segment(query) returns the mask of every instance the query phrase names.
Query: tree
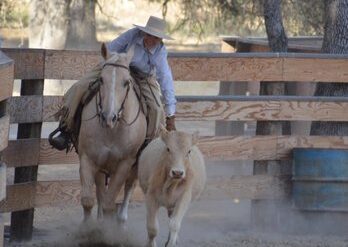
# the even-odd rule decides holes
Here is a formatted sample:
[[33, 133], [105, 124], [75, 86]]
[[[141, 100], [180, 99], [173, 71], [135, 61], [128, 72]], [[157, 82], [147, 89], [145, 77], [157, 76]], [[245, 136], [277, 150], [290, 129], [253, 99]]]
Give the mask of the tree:
[[94, 49], [99, 48], [98, 42], [96, 38], [96, 25], [95, 16], [96, 0], [84, 1], [86, 0], [71, 0], [69, 7], [69, 22], [67, 38], [65, 48], [68, 49], [79, 49], [83, 50]]
[[[341, 54], [348, 54], [348, 0], [325, 0], [325, 15], [324, 38], [322, 46], [322, 53]], [[313, 122], [311, 128], [311, 135], [348, 135], [348, 122]], [[315, 92], [315, 96], [348, 96], [348, 85], [341, 83], [318, 83]]]
[[[263, 5], [263, 1], [257, 0], [207, 0], [203, 1], [199, 0], [148, 0], [151, 2], [162, 2], [163, 16], [166, 16], [171, 3], [175, 3], [179, 6], [181, 13], [177, 15], [177, 19], [176, 24], [171, 28], [171, 32], [179, 30], [191, 35], [194, 33], [201, 36], [208, 34], [227, 34], [232, 33], [242, 35], [263, 35], [265, 31], [264, 20], [264, 14], [262, 10]], [[288, 14], [284, 17], [283, 21], [288, 31], [292, 35], [321, 35], [323, 6], [322, 1], [314, 0], [282, 0], [282, 10]]]
[[29, 14], [30, 12], [29, 27], [29, 47], [33, 48], [64, 49], [67, 35], [68, 25], [68, 13], [70, 0], [58, 0], [54, 1], [46, 0], [34, 0], [30, 2], [30, 7]]
[[95, 48], [97, 43], [96, 37], [95, 18], [95, 7], [96, 0], [91, 0], [87, 1], [81, 0], [58, 0], [54, 1], [46, 0], [35, 0], [30, 1], [29, 42], [29, 47], [34, 48], [61, 49], [67, 48], [70, 49], [82, 49]]

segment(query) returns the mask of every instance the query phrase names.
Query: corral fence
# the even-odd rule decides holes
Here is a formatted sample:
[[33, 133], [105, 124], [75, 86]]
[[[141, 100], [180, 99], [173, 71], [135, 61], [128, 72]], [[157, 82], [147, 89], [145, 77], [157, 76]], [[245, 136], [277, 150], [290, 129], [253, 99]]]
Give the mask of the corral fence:
[[[14, 61], [14, 78], [22, 80], [20, 97], [12, 97], [9, 103], [9, 116], [5, 115], [0, 118], [0, 131], [1, 137], [0, 150], [6, 148], [8, 131], [8, 122], [18, 124], [18, 139], [9, 141], [1, 160], [9, 167], [16, 167], [14, 185], [7, 185], [6, 200], [0, 203], [0, 212], [12, 212], [11, 229], [22, 236], [30, 236], [30, 230], [22, 230], [25, 225], [33, 225], [29, 217], [33, 212], [31, 208], [59, 206], [79, 203], [80, 180], [48, 181], [37, 181], [37, 167], [41, 165], [78, 164], [78, 156], [74, 153], [59, 152], [49, 146], [48, 141], [40, 136], [42, 123], [55, 121], [51, 116], [57, 111], [62, 98], [61, 96], [43, 96], [44, 79], [75, 80], [80, 78], [100, 60], [99, 52], [22, 49], [3, 49], [4, 53]], [[266, 82], [287, 82], [291, 81], [300, 83], [327, 82], [348, 82], [348, 56], [314, 54], [242, 53], [174, 53], [168, 55], [175, 81], [233, 81], [253, 83]], [[197, 96], [178, 97], [177, 120], [182, 121], [348, 121], [348, 99], [344, 97], [258, 96]], [[201, 137], [199, 145], [207, 160], [292, 160], [292, 148], [299, 147], [333, 148], [342, 149], [347, 148], [348, 136], [298, 136], [294, 135], [248, 136], [243, 134], [236, 136], [213, 136]], [[232, 198], [261, 199], [276, 200], [289, 197], [291, 190], [291, 174], [280, 174], [276, 175], [262, 174], [261, 175], [235, 176], [222, 180], [209, 179], [204, 198], [209, 199], [217, 199], [218, 195], [213, 191], [220, 190]], [[138, 187], [134, 195], [134, 200], [142, 200], [143, 196]], [[8, 97], [2, 97], [4, 84], [1, 84], [0, 101]]]
[[[12, 95], [13, 80], [14, 72], [14, 62], [9, 58], [0, 52], [0, 204], [3, 204], [5, 202], [6, 192], [6, 166], [3, 162], [2, 159], [3, 152], [8, 145], [8, 141], [10, 121], [10, 117], [7, 113], [6, 109], [8, 100]], [[3, 245], [4, 227], [3, 217], [0, 211], [0, 247], [4, 246]]]

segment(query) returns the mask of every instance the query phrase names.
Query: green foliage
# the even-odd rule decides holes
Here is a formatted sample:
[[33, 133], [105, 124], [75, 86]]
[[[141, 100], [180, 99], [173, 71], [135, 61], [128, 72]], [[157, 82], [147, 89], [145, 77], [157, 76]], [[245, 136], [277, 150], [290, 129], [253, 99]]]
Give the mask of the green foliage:
[[[181, 32], [185, 34], [190, 34], [194, 33], [200, 37], [215, 35], [234, 35], [247, 36], [252, 35], [254, 36], [265, 35], [264, 19], [262, 6], [263, 0], [163, 0], [148, 0], [151, 2], [157, 2], [162, 3], [164, 17], [168, 13], [169, 3], [177, 3], [180, 7], [182, 17], [177, 20], [176, 24], [170, 27], [170, 32]], [[322, 35], [323, 31], [323, 16], [324, 8], [323, 1], [315, 0], [282, 0], [283, 21], [288, 36], [305, 35]]]
[[21, 0], [20, 1], [16, 0], [1, 0], [0, 5], [0, 27], [17, 28], [27, 27], [28, 25], [29, 20], [29, 16], [27, 4], [27, 1]]

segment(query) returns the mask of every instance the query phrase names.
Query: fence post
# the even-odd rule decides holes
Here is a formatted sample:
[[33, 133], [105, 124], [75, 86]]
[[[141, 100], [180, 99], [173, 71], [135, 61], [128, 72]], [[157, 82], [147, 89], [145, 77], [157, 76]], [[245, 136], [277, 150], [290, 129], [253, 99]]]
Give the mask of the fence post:
[[[0, 204], [5, 200], [6, 196], [6, 165], [2, 161], [3, 150], [7, 147], [8, 143], [9, 131], [9, 117], [7, 114], [7, 100], [11, 97], [13, 88], [14, 74], [14, 65], [13, 61], [0, 51]], [[4, 247], [4, 225], [2, 213], [0, 213], [0, 247]], [[1, 36], [0, 38], [0, 44], [1, 42]]]
[[[11, 214], [11, 222], [10, 237], [11, 241], [17, 241], [30, 240], [32, 236], [34, 213], [34, 208], [25, 210], [13, 212]], [[42, 123], [24, 123], [22, 124], [18, 124], [18, 128], [17, 139], [36, 138], [41, 138], [41, 131]], [[32, 181], [37, 181], [37, 176], [38, 166], [23, 167], [15, 168], [15, 172], [14, 183], [22, 183]], [[22, 80], [21, 85], [21, 95], [43, 95], [44, 79], [36, 79], [32, 80]]]
[[[6, 168], [5, 164], [0, 161], [0, 204], [6, 197]], [[0, 247], [3, 247], [4, 245], [4, 225], [2, 213], [0, 213]]]

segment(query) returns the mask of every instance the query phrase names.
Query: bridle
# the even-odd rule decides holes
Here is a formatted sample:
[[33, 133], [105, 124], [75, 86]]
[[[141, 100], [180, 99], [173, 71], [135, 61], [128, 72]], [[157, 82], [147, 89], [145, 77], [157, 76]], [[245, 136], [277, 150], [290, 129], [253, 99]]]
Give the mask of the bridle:
[[[122, 115], [124, 108], [125, 103], [128, 97], [128, 96], [132, 82], [131, 79], [126, 82], [127, 90], [124, 98], [121, 104], [120, 108], [115, 116], [117, 123], [121, 120], [127, 125], [129, 126], [133, 124], [137, 119], [140, 113], [141, 107], [141, 102], [139, 102], [138, 112], [137, 113], [134, 119], [129, 123], [123, 118], [122, 119]], [[99, 80], [99, 84], [100, 84], [97, 95], [96, 96], [96, 115], [88, 120], [92, 119], [98, 116], [99, 120], [99, 121], [103, 123], [103, 118], [104, 118], [102, 113], [103, 109], [101, 101], [101, 95], [100, 86], [104, 83], [101, 77], [100, 77], [96, 80]], [[102, 71], [106, 66], [110, 66], [117, 67], [125, 69], [130, 72], [129, 67], [121, 64], [115, 63], [105, 63], [102, 67]], [[99, 99], [98, 101], [98, 97], [99, 95]]]

